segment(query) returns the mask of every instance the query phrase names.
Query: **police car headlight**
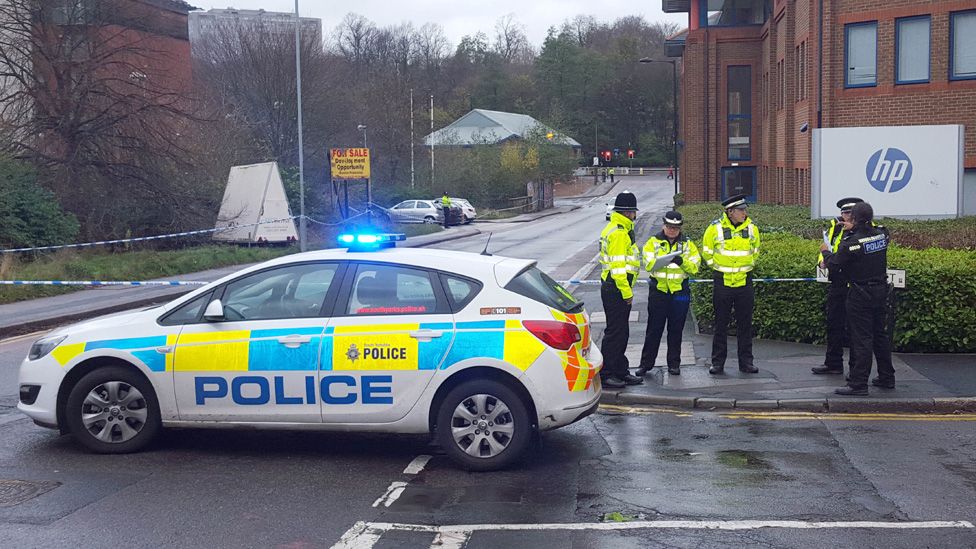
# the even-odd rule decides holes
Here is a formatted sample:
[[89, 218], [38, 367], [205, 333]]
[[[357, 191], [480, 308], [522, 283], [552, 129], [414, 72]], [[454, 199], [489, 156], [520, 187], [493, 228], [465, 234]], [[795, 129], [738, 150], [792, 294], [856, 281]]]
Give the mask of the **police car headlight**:
[[67, 335], [62, 335], [58, 336], [50, 336], [39, 339], [33, 343], [30, 349], [28, 357], [29, 360], [37, 360], [47, 355], [63, 341], [66, 339]]

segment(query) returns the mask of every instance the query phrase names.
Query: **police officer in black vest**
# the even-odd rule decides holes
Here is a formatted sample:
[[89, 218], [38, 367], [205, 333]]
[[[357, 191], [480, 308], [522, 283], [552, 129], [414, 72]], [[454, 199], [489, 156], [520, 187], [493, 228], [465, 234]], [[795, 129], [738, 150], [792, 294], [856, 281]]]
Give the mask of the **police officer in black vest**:
[[[847, 334], [846, 304], [849, 287], [846, 274], [839, 268], [834, 268], [828, 272], [829, 284], [825, 306], [826, 328], [826, 353], [824, 365], [811, 368], [813, 374], [844, 374], [843, 359], [845, 341]], [[830, 252], [837, 253], [842, 239], [852, 230], [851, 209], [864, 200], [856, 197], [842, 198], [837, 204], [841, 214], [838, 218], [832, 219], [829, 228], [825, 234], [825, 241], [830, 247]], [[822, 253], [818, 264], [825, 269], [826, 264]], [[850, 357], [849, 364], [853, 364], [853, 357]]]
[[827, 243], [821, 243], [821, 249], [828, 269], [842, 269], [849, 281], [849, 286], [846, 308], [851, 351], [853, 362], [849, 376], [848, 386], [835, 391], [838, 395], [867, 396], [873, 353], [877, 363], [878, 376], [871, 381], [872, 385], [884, 388], [894, 388], [895, 381], [887, 319], [887, 300], [890, 289], [887, 277], [887, 261], [886, 254], [890, 239], [887, 228], [873, 225], [873, 208], [865, 201], [854, 205], [851, 212], [853, 224], [852, 231], [843, 238], [836, 253], [832, 253]]

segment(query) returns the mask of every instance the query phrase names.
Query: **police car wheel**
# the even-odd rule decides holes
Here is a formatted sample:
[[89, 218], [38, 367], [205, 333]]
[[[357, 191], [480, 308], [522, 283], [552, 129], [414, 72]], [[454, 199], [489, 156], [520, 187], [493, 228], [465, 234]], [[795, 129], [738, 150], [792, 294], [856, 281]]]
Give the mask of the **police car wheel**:
[[82, 377], [71, 390], [65, 405], [65, 419], [69, 430], [74, 438], [86, 448], [99, 453], [126, 453], [141, 450], [154, 439], [161, 427], [160, 415], [158, 402], [150, 383], [141, 376], [126, 368], [118, 366], [107, 366], [95, 370]]
[[463, 383], [449, 392], [438, 411], [437, 428], [438, 441], [449, 457], [466, 469], [476, 471], [487, 471], [502, 468], [519, 459], [529, 445], [532, 431], [527, 409], [521, 398], [511, 389], [503, 384], [492, 380], [471, 380]]

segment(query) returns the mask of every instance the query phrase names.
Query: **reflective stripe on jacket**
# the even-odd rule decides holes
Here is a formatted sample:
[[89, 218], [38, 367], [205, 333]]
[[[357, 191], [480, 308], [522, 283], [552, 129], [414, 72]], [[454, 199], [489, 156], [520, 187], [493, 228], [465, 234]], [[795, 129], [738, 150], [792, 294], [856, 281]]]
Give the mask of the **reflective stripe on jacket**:
[[631, 236], [634, 225], [633, 221], [614, 210], [611, 217], [610, 221], [602, 231], [600, 237], [600, 249], [601, 279], [605, 281], [611, 276], [623, 299], [630, 299], [633, 295], [632, 288], [640, 269], [640, 256], [639, 251]]
[[[685, 280], [691, 275], [698, 273], [701, 259], [698, 249], [690, 239], [680, 235], [673, 245], [668, 240], [662, 231], [648, 240], [643, 249], [643, 261], [646, 269], [657, 282], [657, 289], [662, 292], [673, 293], [683, 290]], [[680, 250], [683, 261], [680, 266], [673, 263], [669, 264], [660, 270], [652, 271], [653, 264], [657, 258]]]
[[723, 281], [725, 286], [732, 287], [740, 287], [746, 284], [748, 273], [753, 270], [760, 246], [760, 234], [758, 229], [748, 217], [740, 226], [733, 226], [726, 213], [721, 219], [713, 221], [705, 231], [702, 248], [702, 256], [707, 264], [715, 271], [723, 273]]
[[[839, 246], [844, 234], [844, 229], [842, 225], [838, 223], [836, 218], [831, 219], [829, 228], [827, 232], [827, 239], [830, 244], [832, 253], [837, 253]], [[817, 263], [818, 267], [824, 260], [823, 253], [821, 252], [818, 257]]]

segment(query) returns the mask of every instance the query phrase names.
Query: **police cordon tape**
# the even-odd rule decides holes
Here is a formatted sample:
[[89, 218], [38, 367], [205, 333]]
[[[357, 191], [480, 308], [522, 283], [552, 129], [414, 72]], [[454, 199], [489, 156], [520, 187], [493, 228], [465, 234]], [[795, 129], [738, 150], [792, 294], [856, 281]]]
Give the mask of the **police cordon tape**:
[[[197, 286], [209, 284], [209, 282], [201, 281], [64, 281], [50, 280], [46, 281], [36, 280], [0, 280], [0, 285], [26, 286], [33, 285], [64, 286], [123, 286], [142, 287], [165, 286]], [[817, 281], [817, 278], [756, 278], [752, 282], [802, 282]], [[597, 285], [602, 284], [602, 280], [566, 280], [558, 283], [568, 285]], [[708, 283], [715, 282], [711, 279], [693, 279], [689, 282], [702, 283]], [[642, 284], [647, 284], [649, 280], [641, 279], [636, 282]]]
[[[753, 278], [752, 282], [803, 282], [818, 281], [818, 279], [813, 277], [807, 278]], [[560, 284], [575, 285], [599, 285], [604, 282], [601, 280], [573, 280], [559, 281]], [[696, 283], [713, 283], [714, 279], [689, 279], [689, 282]], [[648, 284], [650, 279], [639, 279], [635, 282], [641, 284]]]
[[[59, 249], [80, 248], [158, 240], [213, 233], [223, 232], [237, 229], [298, 219], [303, 216], [290, 216], [290, 217], [261, 221], [255, 223], [238, 225], [218, 228], [189, 231], [144, 237], [138, 237], [72, 244], [20, 248], [6, 249], [0, 249], [0, 254], [58, 250]], [[367, 211], [334, 223], [323, 222], [306, 215], [305, 219], [319, 225], [326, 226], [340, 226], [348, 223], [358, 218], [366, 216]]]

